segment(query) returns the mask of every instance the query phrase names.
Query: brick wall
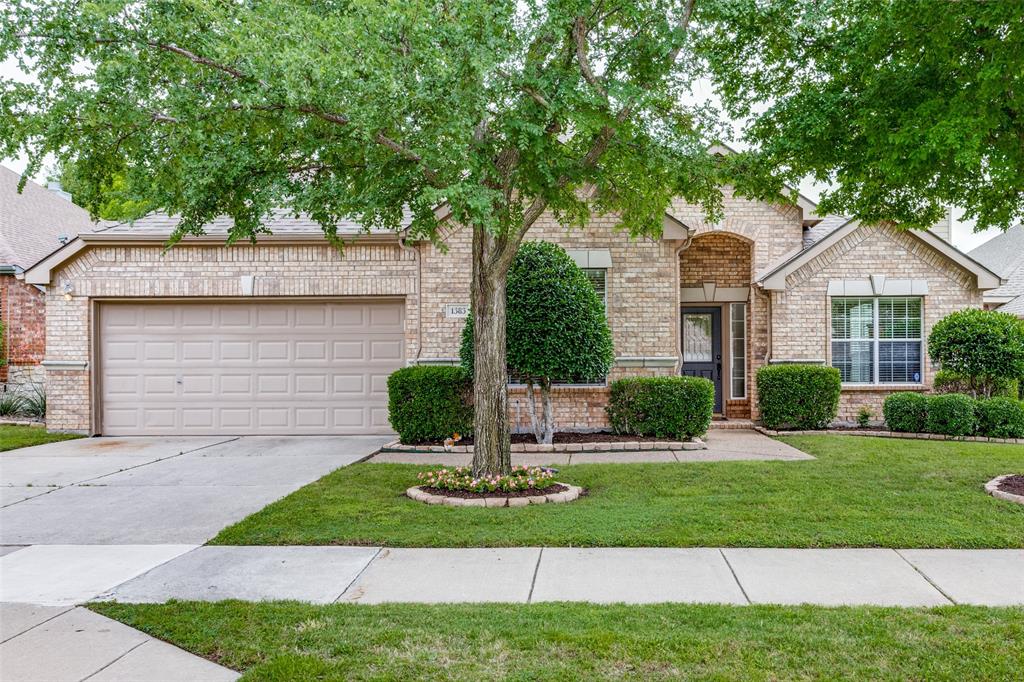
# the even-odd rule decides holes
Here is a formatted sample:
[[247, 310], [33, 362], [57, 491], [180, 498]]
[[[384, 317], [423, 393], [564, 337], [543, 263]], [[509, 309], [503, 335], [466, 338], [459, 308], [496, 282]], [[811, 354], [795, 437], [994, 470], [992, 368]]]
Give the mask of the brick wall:
[[34, 369], [44, 357], [46, 344], [45, 323], [45, 297], [39, 289], [16, 279], [10, 275], [2, 275], [0, 279], [0, 320], [3, 324], [3, 346], [8, 365], [0, 366], [0, 382], [20, 383], [32, 380], [36, 375]]
[[[912, 235], [891, 227], [870, 227], [864, 226], [851, 233], [787, 278], [785, 292], [772, 292], [772, 357], [777, 360], [796, 359], [819, 359], [831, 363], [831, 304], [827, 293], [828, 281], [834, 279], [864, 279], [873, 274], [896, 279], [927, 280], [930, 293], [923, 297], [924, 339], [936, 322], [954, 310], [982, 306], [982, 294], [976, 287], [974, 276]], [[886, 395], [899, 388], [884, 387], [876, 388], [847, 387], [842, 391], [839, 420], [853, 421], [862, 405], [869, 406], [877, 420], [881, 418], [881, 406]], [[932, 386], [934, 370], [928, 361], [926, 346], [923, 367], [924, 388]]]

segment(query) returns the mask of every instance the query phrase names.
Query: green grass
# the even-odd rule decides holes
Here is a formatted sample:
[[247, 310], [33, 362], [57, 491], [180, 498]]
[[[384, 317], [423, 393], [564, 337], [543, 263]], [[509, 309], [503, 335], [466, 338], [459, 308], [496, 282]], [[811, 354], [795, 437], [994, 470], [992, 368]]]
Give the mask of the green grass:
[[0, 425], [0, 452], [25, 447], [72, 439], [82, 437], [75, 434], [47, 432], [45, 428], [26, 426]]
[[557, 478], [586, 487], [590, 495], [574, 503], [510, 509], [462, 508], [423, 505], [402, 495], [423, 467], [411, 465], [361, 464], [340, 469], [221, 531], [213, 544], [366, 544], [392, 546], [669, 546], [834, 547], [843, 546], [993, 548], [1024, 547], [1024, 506], [994, 499], [983, 491], [983, 484], [999, 474], [1024, 471], [1024, 448], [997, 444], [915, 441], [844, 436], [805, 436], [784, 439], [819, 459], [811, 461], [677, 464], [589, 465], [563, 467]]
[[1024, 610], [957, 606], [928, 609], [679, 605], [603, 606], [580, 604], [502, 605], [311, 605], [294, 603], [172, 602], [164, 605], [100, 603], [89, 608], [244, 673], [245, 681], [402, 679], [482, 680], [705, 679], [728, 680], [775, 680], [779, 679], [916, 680], [1018, 679], [1024, 654]]

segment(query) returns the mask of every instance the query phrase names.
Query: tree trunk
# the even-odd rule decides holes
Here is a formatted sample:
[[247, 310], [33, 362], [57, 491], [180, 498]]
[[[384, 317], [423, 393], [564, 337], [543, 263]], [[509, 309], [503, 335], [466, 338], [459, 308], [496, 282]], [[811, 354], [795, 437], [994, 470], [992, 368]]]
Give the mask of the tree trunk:
[[529, 413], [530, 411], [531, 428], [537, 443], [543, 443], [543, 427], [538, 415], [533, 382], [532, 378], [526, 378], [526, 391]]
[[506, 285], [509, 259], [496, 258], [495, 237], [481, 228], [474, 228], [473, 233], [472, 274], [471, 290], [474, 339], [474, 448], [472, 472], [475, 477], [507, 474], [511, 472], [510, 435], [508, 408], [506, 349]]
[[552, 398], [551, 395], [551, 383], [550, 378], [546, 377], [541, 379], [541, 387], [540, 385], [543, 413], [543, 444], [552, 444], [553, 440], [554, 426]]

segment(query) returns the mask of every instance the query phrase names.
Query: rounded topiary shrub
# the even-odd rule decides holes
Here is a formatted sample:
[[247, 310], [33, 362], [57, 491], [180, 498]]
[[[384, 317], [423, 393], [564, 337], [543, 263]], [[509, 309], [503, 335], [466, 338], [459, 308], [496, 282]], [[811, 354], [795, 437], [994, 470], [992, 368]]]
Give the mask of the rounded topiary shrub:
[[961, 394], [944, 394], [931, 396], [927, 399], [927, 417], [925, 430], [930, 433], [954, 436], [969, 436], [974, 434], [977, 426], [976, 405], [977, 401], [969, 396]]
[[471, 435], [473, 427], [472, 390], [472, 379], [462, 367], [442, 366], [413, 366], [397, 370], [388, 377], [389, 421], [404, 443], [416, 443], [428, 441], [440, 441], [458, 434], [463, 436]]
[[612, 382], [609, 403], [606, 408], [614, 433], [665, 438], [687, 439], [706, 433], [711, 421], [714, 407], [714, 384], [707, 379], [684, 376], [672, 377], [629, 377]]
[[885, 400], [883, 406], [883, 413], [886, 424], [890, 430], [899, 432], [920, 433], [925, 431], [928, 411], [928, 398], [923, 394], [911, 392], [899, 392], [889, 395]]
[[1009, 397], [997, 397], [977, 402], [978, 430], [981, 435], [994, 438], [1024, 438], [1024, 402]]
[[932, 360], [940, 364], [943, 370], [954, 372], [968, 382], [963, 391], [978, 397], [995, 395], [1001, 384], [1024, 377], [1024, 321], [1011, 314], [997, 311], [974, 309], [966, 309], [951, 313], [934, 325], [928, 338], [928, 353]]
[[840, 373], [836, 368], [814, 365], [787, 364], [762, 366], [758, 371], [756, 377], [759, 410], [763, 424], [770, 429], [818, 429], [826, 427], [836, 418], [841, 387]]

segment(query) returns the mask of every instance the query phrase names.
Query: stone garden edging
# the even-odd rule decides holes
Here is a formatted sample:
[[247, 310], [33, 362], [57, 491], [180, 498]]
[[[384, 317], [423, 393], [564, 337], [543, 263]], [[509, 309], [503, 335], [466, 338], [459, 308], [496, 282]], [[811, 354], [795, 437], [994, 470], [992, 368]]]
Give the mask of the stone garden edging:
[[1015, 474], [1006, 474], [993, 479], [984, 485], [987, 493], [999, 499], [1024, 505], [1024, 495], [1019, 495], [1001, 490], [997, 487], [1003, 482], [1002, 481]]
[[[630, 441], [552, 444], [513, 443], [510, 451], [514, 453], [551, 453], [629, 451], [648, 450], [703, 450], [708, 448], [707, 444], [702, 438], [695, 438], [689, 441]], [[435, 445], [413, 445], [403, 444], [396, 440], [388, 443], [381, 447], [380, 452], [468, 453], [473, 453], [473, 445], [455, 445], [451, 446]]]
[[407, 488], [406, 495], [410, 498], [427, 504], [466, 507], [519, 507], [534, 504], [557, 503], [566, 503], [578, 499], [582, 493], [582, 488], [564, 483], [556, 483], [567, 488], [563, 491], [549, 494], [518, 497], [492, 497], [468, 498], [452, 497], [428, 493], [419, 486]]
[[45, 427], [45, 423], [37, 420], [23, 419], [0, 418], [0, 425], [11, 426]]
[[978, 442], [1024, 445], [1024, 439], [986, 437], [982, 436], [950, 436], [941, 434], [898, 432], [883, 430], [860, 430], [832, 429], [810, 430], [777, 430], [769, 429], [756, 424], [753, 428], [760, 433], [770, 436], [805, 435], [844, 435], [927, 440]]

